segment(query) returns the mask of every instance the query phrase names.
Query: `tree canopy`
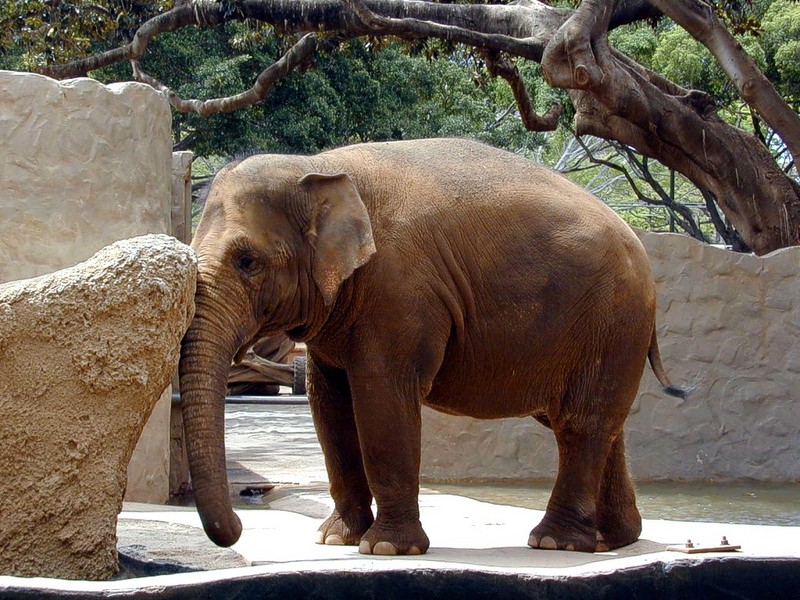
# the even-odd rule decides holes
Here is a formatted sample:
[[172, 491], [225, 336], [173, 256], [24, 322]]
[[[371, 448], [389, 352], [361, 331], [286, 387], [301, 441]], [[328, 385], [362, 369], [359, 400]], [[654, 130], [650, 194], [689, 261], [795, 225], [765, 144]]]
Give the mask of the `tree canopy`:
[[[553, 2], [522, 0], [508, 4], [416, 2], [405, 0], [221, 0], [25, 0], [0, 6], [0, 67], [36, 69], [58, 78], [91, 73], [104, 81], [132, 76], [166, 91], [177, 111], [174, 125], [176, 144], [202, 154], [238, 152], [246, 148], [307, 152], [354, 141], [468, 134], [554, 162], [572, 160], [573, 177], [588, 179], [603, 171], [612, 175], [601, 191], [607, 193], [623, 182], [638, 198], [668, 207], [671, 222], [698, 238], [707, 238], [698, 210], [683, 211], [675, 197], [692, 181], [691, 198], [727, 241], [742, 241], [760, 253], [800, 242], [800, 194], [794, 164], [800, 145], [797, 105], [800, 80], [800, 5], [790, 0], [677, 0], [593, 0]], [[582, 147], [574, 145], [569, 129], [583, 139]]]

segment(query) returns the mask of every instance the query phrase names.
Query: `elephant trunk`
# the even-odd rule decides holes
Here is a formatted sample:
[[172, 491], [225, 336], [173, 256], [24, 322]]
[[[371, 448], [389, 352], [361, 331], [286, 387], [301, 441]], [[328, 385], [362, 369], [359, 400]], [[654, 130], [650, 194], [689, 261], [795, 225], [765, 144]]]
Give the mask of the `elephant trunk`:
[[239, 539], [242, 529], [238, 516], [233, 512], [228, 486], [224, 438], [225, 397], [229, 370], [232, 358], [239, 344], [236, 328], [224, 326], [219, 320], [220, 312], [211, 310], [198, 293], [196, 315], [183, 340], [179, 367], [181, 402], [188, 460], [197, 509], [208, 537], [216, 544], [223, 547], [231, 546]]

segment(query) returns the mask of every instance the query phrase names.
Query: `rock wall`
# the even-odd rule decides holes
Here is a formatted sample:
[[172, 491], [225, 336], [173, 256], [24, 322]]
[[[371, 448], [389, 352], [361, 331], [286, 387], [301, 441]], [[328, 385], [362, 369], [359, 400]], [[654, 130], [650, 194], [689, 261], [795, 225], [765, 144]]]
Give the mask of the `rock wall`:
[[[33, 277], [77, 264], [114, 241], [149, 233], [171, 233], [172, 151], [170, 107], [163, 95], [148, 86], [131, 82], [106, 86], [87, 78], [59, 82], [36, 74], [0, 71], [0, 283]], [[163, 503], [168, 496], [170, 398], [167, 392], [156, 408], [131, 463], [128, 499]], [[179, 188], [184, 184], [184, 173], [178, 172]]]
[[0, 574], [105, 580], [117, 571], [116, 526], [126, 485], [128, 463], [147, 419], [174, 373], [182, 338], [192, 319], [197, 266], [193, 250], [168, 235], [147, 235], [115, 243], [79, 265], [50, 274], [0, 285], [0, 482]]
[[[683, 235], [639, 232], [651, 260], [658, 291], [657, 329], [663, 362], [674, 384], [695, 384], [695, 391], [686, 401], [665, 395], [647, 365], [638, 396], [626, 424], [627, 446], [632, 471], [639, 480], [727, 480], [800, 481], [800, 267], [800, 247], [785, 249], [764, 257], [734, 253], [697, 242]], [[445, 415], [426, 409], [423, 421], [423, 479], [551, 479], [555, 477], [558, 457], [552, 433], [530, 418], [483, 421]]]

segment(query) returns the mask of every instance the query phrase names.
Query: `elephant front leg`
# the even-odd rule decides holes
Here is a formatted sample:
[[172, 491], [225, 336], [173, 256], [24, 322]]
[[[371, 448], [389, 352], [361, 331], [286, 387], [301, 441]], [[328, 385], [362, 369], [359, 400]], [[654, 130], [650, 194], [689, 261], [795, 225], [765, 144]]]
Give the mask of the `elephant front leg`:
[[309, 403], [317, 434], [322, 448], [330, 483], [330, 492], [334, 502], [334, 511], [320, 527], [317, 534], [317, 543], [332, 545], [359, 545], [363, 535], [370, 527], [374, 521], [371, 507], [372, 497], [364, 470], [349, 387], [345, 373], [341, 371], [327, 371], [318, 367], [310, 355], [307, 370]]
[[415, 385], [397, 386], [397, 378], [383, 375], [372, 378], [362, 377], [351, 379], [355, 412], [367, 478], [377, 505], [376, 520], [360, 541], [359, 552], [363, 554], [398, 555], [426, 554], [430, 541], [421, 526], [418, 501], [421, 436], [421, 402], [413, 393], [403, 394], [399, 388], [415, 389]]

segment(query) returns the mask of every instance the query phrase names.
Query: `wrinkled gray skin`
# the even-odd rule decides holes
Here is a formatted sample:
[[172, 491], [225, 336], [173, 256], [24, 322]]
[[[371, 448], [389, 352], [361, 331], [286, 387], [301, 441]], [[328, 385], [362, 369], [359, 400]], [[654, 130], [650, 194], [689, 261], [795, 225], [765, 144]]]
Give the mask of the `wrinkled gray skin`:
[[228, 165], [215, 177], [192, 245], [200, 258], [195, 317], [184, 339], [180, 365], [182, 403], [190, 466], [198, 509], [210, 539], [225, 547], [237, 541], [242, 526], [230, 506], [224, 452], [224, 398], [230, 361], [254, 339], [278, 331], [308, 345], [309, 402], [327, 466], [335, 509], [318, 531], [320, 544], [357, 544], [363, 554], [424, 554], [430, 544], [419, 520], [420, 411], [423, 404], [448, 413], [483, 418], [531, 416], [554, 431], [559, 451], [559, 472], [544, 518], [529, 535], [530, 547], [592, 551], [619, 547], [637, 540], [642, 525], [624, 455], [623, 424], [635, 396], [647, 356], [663, 385], [669, 385], [660, 363], [654, 328], [655, 290], [645, 250], [630, 229], [606, 206], [567, 180], [520, 157], [467, 140], [424, 140], [351, 146], [310, 157], [260, 155]]

